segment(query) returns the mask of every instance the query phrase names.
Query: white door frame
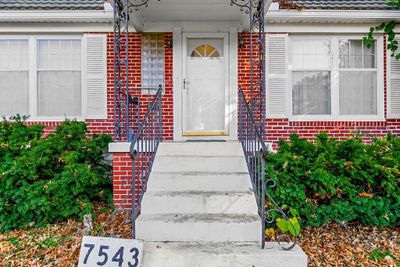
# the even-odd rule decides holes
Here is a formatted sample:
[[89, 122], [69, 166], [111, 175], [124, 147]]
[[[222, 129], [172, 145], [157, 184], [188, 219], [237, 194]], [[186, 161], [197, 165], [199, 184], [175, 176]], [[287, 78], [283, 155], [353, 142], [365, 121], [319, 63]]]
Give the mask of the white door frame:
[[[233, 27], [229, 28], [229, 32], [199, 33], [182, 33], [182, 27], [173, 28], [173, 108], [174, 120], [173, 141], [181, 141], [197, 139], [222, 140], [237, 140], [237, 64], [238, 48], [237, 43], [238, 27]], [[186, 58], [186, 42], [187, 38], [224, 38], [224, 54], [226, 66], [225, 82], [226, 94], [228, 94], [226, 106], [226, 111], [229, 136], [211, 136], [189, 137], [183, 136], [183, 116], [182, 111], [183, 92], [182, 94], [183, 86], [184, 69]]]
[[[182, 59], [182, 71], [183, 75], [182, 77], [187, 79], [187, 63], [189, 54], [187, 45], [189, 39], [205, 39], [209, 38], [222, 39], [223, 43], [222, 51], [223, 49], [224, 77], [224, 101], [225, 107], [223, 117], [224, 115], [224, 129], [213, 129], [217, 131], [223, 131], [219, 134], [213, 135], [206, 135], [201, 137], [204, 139], [213, 139], [217, 136], [229, 136], [229, 120], [228, 116], [229, 112], [229, 105], [226, 104], [229, 103], [229, 50], [228, 33], [183, 33]], [[185, 108], [187, 103], [185, 101], [184, 92], [181, 93], [183, 94], [182, 101], [182, 123], [184, 138], [190, 136], [190, 139], [197, 135], [185, 135], [185, 130], [184, 128], [187, 122], [187, 116], [185, 113]]]

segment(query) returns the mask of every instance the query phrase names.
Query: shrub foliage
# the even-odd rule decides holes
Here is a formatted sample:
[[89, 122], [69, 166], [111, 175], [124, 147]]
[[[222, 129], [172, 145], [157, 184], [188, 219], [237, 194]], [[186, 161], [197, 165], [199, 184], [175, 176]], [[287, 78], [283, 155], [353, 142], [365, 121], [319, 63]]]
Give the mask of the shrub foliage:
[[297, 210], [302, 217], [302, 221], [307, 225], [318, 226], [331, 221], [342, 223], [355, 221], [363, 224], [385, 226], [399, 225], [400, 219], [400, 138], [390, 134], [380, 139], [375, 139], [369, 144], [363, 144], [361, 136], [356, 136], [344, 141], [338, 141], [324, 133], [320, 133], [316, 138], [315, 143], [299, 138], [297, 134], [290, 137], [290, 142], [280, 141], [278, 153], [267, 153], [267, 159], [266, 172], [267, 178], [275, 180], [277, 184], [275, 189], [267, 189], [278, 203], [285, 204]]
[[0, 121], [0, 231], [6, 231], [17, 228], [22, 228], [30, 226], [41, 226], [45, 224], [64, 220], [70, 218], [80, 218], [85, 214], [90, 213], [92, 208], [91, 201], [99, 199], [109, 199], [111, 195], [111, 182], [109, 177], [110, 167], [103, 161], [103, 153], [107, 145], [111, 140], [110, 136], [104, 134], [87, 137], [88, 131], [84, 122], [66, 121], [59, 126], [54, 132], [44, 137], [43, 132], [44, 127], [40, 125], [26, 126], [21, 118], [17, 117], [15, 121]]

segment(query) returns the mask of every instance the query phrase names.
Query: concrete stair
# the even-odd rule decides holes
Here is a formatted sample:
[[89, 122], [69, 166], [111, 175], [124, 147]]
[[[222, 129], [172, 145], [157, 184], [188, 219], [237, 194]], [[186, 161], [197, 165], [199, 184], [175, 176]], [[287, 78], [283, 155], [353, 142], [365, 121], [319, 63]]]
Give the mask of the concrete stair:
[[237, 190], [237, 188], [247, 188], [251, 191], [251, 185], [249, 181], [249, 174], [246, 172], [179, 172], [171, 172], [167, 173], [151, 172], [151, 178], [148, 183], [148, 187], [155, 191], [161, 192], [164, 191], [182, 192], [189, 191], [215, 191], [217, 187], [222, 192], [231, 192]]
[[277, 243], [267, 243], [265, 249], [261, 249], [257, 243], [253, 242], [220, 242], [216, 243], [208, 242], [145, 242], [144, 247], [144, 253], [143, 266], [166, 267], [207, 267], [209, 266], [216, 267], [288, 267], [307, 266], [307, 257], [298, 245], [292, 251], [283, 251]]
[[[136, 222], [136, 237], [145, 241], [144, 266], [169, 266], [173, 267], [206, 266], [306, 266], [306, 258], [304, 254], [290, 253], [286, 255], [295, 255], [294, 260], [303, 260], [304, 265], [268, 265], [271, 250], [261, 250], [260, 246], [261, 236], [261, 221], [257, 211], [257, 207], [241, 146], [236, 142], [188, 142], [184, 143], [162, 143], [159, 148], [149, 180], [148, 187], [143, 199], [141, 213]], [[273, 249], [278, 250], [277, 245]]]
[[[189, 214], [194, 212], [204, 214], [236, 214], [234, 213], [245, 214], [249, 212], [248, 208], [251, 207], [254, 202], [254, 197], [251, 191], [245, 192], [239, 192], [231, 191], [233, 192], [210, 191], [178, 191], [173, 192], [165, 191], [159, 192], [148, 192], [147, 197], [148, 201], [141, 207], [145, 210], [150, 210], [146, 214], [153, 213], [157, 214], [166, 213]], [[185, 202], [185, 206], [181, 204]]]

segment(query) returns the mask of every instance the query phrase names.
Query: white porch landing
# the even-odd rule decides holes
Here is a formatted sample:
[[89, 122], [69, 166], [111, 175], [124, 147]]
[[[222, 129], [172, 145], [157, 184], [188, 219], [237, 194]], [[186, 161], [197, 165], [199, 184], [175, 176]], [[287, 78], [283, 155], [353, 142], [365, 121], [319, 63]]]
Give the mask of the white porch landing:
[[288, 252], [282, 251], [275, 243], [267, 243], [265, 250], [260, 249], [261, 230], [261, 222], [257, 212], [257, 205], [251, 189], [251, 183], [241, 146], [236, 142], [187, 142], [185, 143], [162, 143], [159, 148], [150, 177], [147, 191], [144, 196], [142, 204], [142, 212], [136, 222], [136, 229], [137, 239], [145, 240], [145, 246], [143, 266], [171, 267], [220, 266], [306, 266], [307, 258], [301, 248], [297, 247], [292, 251]]

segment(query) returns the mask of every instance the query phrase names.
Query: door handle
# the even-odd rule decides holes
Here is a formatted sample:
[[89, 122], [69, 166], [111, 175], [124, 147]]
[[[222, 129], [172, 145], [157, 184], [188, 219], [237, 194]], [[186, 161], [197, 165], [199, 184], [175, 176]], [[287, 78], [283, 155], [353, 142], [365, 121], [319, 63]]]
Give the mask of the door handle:
[[183, 79], [183, 88], [184, 90], [188, 88], [186, 87], [190, 85], [190, 82], [185, 79]]

